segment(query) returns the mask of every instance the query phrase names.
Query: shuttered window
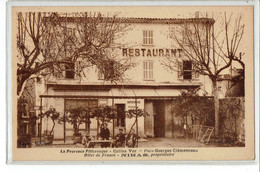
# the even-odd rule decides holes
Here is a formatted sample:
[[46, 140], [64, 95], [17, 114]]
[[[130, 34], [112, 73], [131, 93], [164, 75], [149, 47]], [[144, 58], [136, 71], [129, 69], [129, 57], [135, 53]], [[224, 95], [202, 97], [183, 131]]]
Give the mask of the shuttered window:
[[72, 64], [66, 64], [65, 67], [65, 78], [68, 79], [74, 79], [74, 72], [75, 68], [74, 63], [70, 63]]
[[181, 62], [178, 62], [178, 78], [181, 79], [189, 80], [192, 79], [198, 79], [199, 77], [199, 73], [193, 69], [193, 65], [192, 61], [188, 60], [185, 60]]
[[183, 61], [183, 79], [192, 79], [192, 61], [190, 61], [186, 60], [188, 61]]
[[143, 76], [144, 80], [153, 80], [153, 61], [144, 61], [143, 64]]
[[153, 31], [151, 30], [144, 30], [143, 33], [143, 44], [146, 45], [153, 45]]

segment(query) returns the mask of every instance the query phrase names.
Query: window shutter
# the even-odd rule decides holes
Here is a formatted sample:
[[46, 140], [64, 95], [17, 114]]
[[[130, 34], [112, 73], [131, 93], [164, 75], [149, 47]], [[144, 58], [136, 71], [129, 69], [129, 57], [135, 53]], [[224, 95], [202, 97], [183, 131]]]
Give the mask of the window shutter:
[[143, 44], [147, 44], [147, 40], [146, 42], [147, 37], [146, 34], [148, 33], [145, 31], [143, 31]]
[[143, 44], [146, 45], [152, 45], [153, 43], [153, 31], [151, 30], [144, 30], [143, 33]]
[[75, 64], [75, 78], [78, 79], [80, 78], [80, 74], [82, 69], [81, 68], [81, 61], [76, 61]]
[[149, 61], [149, 79], [153, 79], [153, 62], [151, 61]]
[[198, 79], [200, 75], [199, 72], [195, 72], [195, 78]]
[[143, 79], [148, 80], [153, 80], [153, 61], [143, 61]]
[[192, 75], [192, 79], [196, 78], [195, 77], [195, 73], [194, 64], [195, 63], [191, 62]]
[[150, 43], [152, 46], [153, 42], [153, 31], [150, 31], [150, 37], [149, 35], [150, 39], [149, 45]]
[[182, 62], [178, 62], [177, 78], [179, 79], [182, 79], [182, 70], [183, 72]]
[[147, 61], [144, 61], [143, 64], [144, 78], [145, 79], [149, 78], [147, 76]]
[[197, 72], [195, 68], [194, 69], [195, 64], [196, 63], [192, 62], [192, 78], [198, 79], [199, 77], [199, 72]]

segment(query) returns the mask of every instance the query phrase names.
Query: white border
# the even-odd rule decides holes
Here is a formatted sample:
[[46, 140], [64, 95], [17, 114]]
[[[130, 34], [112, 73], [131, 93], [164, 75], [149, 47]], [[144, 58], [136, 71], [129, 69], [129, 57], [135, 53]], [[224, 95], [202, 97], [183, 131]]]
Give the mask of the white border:
[[[255, 49], [254, 54], [255, 59], [254, 63], [255, 67], [255, 160], [251, 161], [210, 161], [185, 161], [163, 162], [131, 162], [127, 162], [129, 164], [180, 164], [188, 164], [193, 165], [204, 164], [233, 165], [241, 165], [239, 164], [255, 166], [255, 165], [259, 165], [259, 101], [259, 0], [253, 1], [176, 1], [172, 2], [172, 1], [151, 2], [147, 1], [135, 2], [122, 2], [118, 1], [98, 2], [86, 1], [88, 2], [76, 1], [54, 1], [56, 2], [50, 1], [37, 2], [29, 1], [11, 1], [7, 2], [6, 25], [6, 56], [7, 58], [6, 63], [7, 67], [6, 74], [6, 90], [7, 88], [6, 97], [7, 102], [6, 111], [7, 113], [6, 118], [8, 119], [7, 124], [8, 135], [7, 136], [7, 146], [6, 153], [7, 163], [18, 164], [69, 164], [86, 164], [86, 162], [75, 162], [71, 161], [67, 162], [29, 162], [31, 161], [23, 162], [15, 162], [11, 161], [12, 157], [11, 155], [12, 153], [11, 149], [12, 145], [11, 128], [12, 122], [11, 118], [12, 114], [11, 89], [11, 55], [10, 57], [11, 51], [11, 10], [11, 6], [116, 6], [131, 6], [129, 5], [138, 6], [167, 6], [171, 5], [178, 6], [188, 6], [195, 5], [193, 6], [205, 5], [209, 6], [222, 5], [226, 6], [231, 5], [254, 5], [254, 45]], [[89, 162], [89, 164], [99, 164], [103, 163], [110, 164], [126, 164], [126, 162], [93, 162]]]

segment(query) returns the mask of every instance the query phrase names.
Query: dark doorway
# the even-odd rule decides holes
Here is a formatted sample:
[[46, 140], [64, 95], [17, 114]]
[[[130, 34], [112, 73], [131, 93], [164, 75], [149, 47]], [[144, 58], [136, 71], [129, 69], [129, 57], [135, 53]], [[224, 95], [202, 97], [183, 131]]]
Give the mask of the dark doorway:
[[116, 104], [117, 113], [117, 117], [115, 123], [116, 127], [125, 127], [125, 104]]
[[165, 137], [165, 106], [163, 101], [154, 101], [154, 113], [155, 111], [154, 120], [154, 136], [157, 137]]

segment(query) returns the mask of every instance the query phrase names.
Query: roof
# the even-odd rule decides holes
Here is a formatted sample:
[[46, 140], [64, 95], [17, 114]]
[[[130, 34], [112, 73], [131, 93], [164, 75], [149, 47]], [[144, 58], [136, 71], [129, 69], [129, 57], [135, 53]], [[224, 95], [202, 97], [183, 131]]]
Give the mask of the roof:
[[[179, 24], [195, 22], [199, 22], [207, 24], [214, 24], [215, 20], [212, 18], [144, 18], [126, 17], [85, 17], [87, 18], [81, 17], [65, 17], [63, 16], [61, 17], [56, 14], [58, 16], [52, 17], [52, 19], [57, 19], [57, 17], [62, 21], [70, 22], [74, 22], [78, 20], [89, 19], [89, 20], [94, 19], [98, 19], [98, 18], [104, 21], [109, 22], [109, 21], [113, 22], [117, 21], [121, 23], [142, 23], [165, 24]], [[49, 19], [51, 19], [50, 17], [46, 17]]]
[[121, 19], [127, 23], [146, 23], [163, 24], [181, 24], [187, 22], [194, 22], [194, 21], [206, 23], [211, 23], [213, 24], [215, 22], [214, 19], [210, 18], [123, 18]]
[[203, 84], [201, 83], [155, 83], [151, 84], [141, 83], [134, 83], [128, 84], [130, 83], [117, 84], [91, 83], [82, 84], [68, 83], [57, 83], [53, 82], [53, 83], [48, 82], [47, 84], [49, 87], [53, 87], [54, 90], [67, 90], [71, 89], [76, 90], [90, 90], [88, 89], [95, 90], [99, 89], [104, 90], [108, 90], [112, 88], [137, 88], [142, 89], [140, 88], [147, 89], [156, 89], [154, 88], [161, 89], [168, 89], [166, 88], [176, 89], [195, 88], [200, 86]]

